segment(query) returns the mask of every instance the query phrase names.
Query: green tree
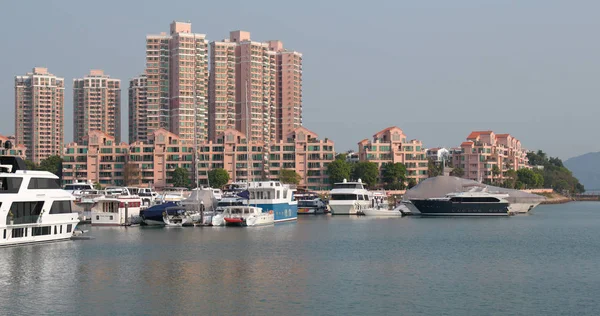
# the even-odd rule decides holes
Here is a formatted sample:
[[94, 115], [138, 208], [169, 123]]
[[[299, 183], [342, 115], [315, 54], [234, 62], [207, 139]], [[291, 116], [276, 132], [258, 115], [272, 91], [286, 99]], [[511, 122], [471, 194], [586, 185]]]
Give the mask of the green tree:
[[124, 165], [123, 175], [124, 181], [125, 186], [136, 186], [141, 184], [142, 176], [141, 177], [141, 172], [137, 164], [130, 162], [129, 162]]
[[436, 177], [442, 175], [443, 175], [443, 164], [434, 162], [432, 159], [428, 159], [428, 177]]
[[57, 155], [53, 155], [41, 161], [38, 170], [41, 170], [48, 171], [56, 175], [60, 178], [62, 178], [62, 163], [63, 161], [61, 157]]
[[382, 166], [382, 177], [384, 184], [384, 188], [388, 190], [400, 190], [405, 188], [406, 174], [406, 168], [404, 164], [400, 163], [387, 163]]
[[414, 178], [410, 178], [408, 181], [408, 189], [410, 189], [417, 185], [417, 183], [415, 179]]
[[501, 171], [497, 164], [492, 166], [492, 171], [493, 181], [497, 182], [499, 180], [498, 177], [501, 173]]
[[353, 179], [362, 179], [362, 182], [366, 183], [368, 187], [375, 187], [377, 184], [377, 180], [379, 175], [379, 171], [376, 163], [372, 162], [364, 161], [356, 163], [353, 172]]
[[229, 182], [230, 178], [229, 174], [225, 169], [221, 168], [217, 168], [210, 170], [208, 173], [208, 178], [210, 185], [214, 188], [220, 188], [222, 187]]
[[36, 170], [38, 168], [36, 164], [30, 160], [24, 160], [25, 165], [28, 171], [29, 170]]
[[289, 169], [281, 169], [279, 175], [279, 179], [282, 183], [289, 184], [293, 184], [298, 185], [302, 179], [302, 178], [295, 170]]
[[529, 189], [542, 187], [544, 183], [544, 179], [542, 175], [541, 174], [530, 169], [524, 168], [523, 169], [519, 169], [517, 172], [518, 181], [524, 185], [524, 187]]
[[346, 161], [347, 153], [340, 153], [335, 156], [335, 160], [341, 160]]
[[349, 180], [350, 176], [351, 176], [352, 168], [348, 162], [344, 159], [337, 159], [328, 164], [326, 172], [329, 178], [330, 183], [332, 184], [341, 182], [345, 179]]
[[100, 183], [96, 182], [93, 184], [94, 189], [98, 190], [102, 190], [102, 185]]
[[518, 179], [517, 173], [515, 170], [511, 169], [506, 172], [506, 178], [503, 185], [504, 187], [513, 189], [516, 187], [517, 177]]
[[463, 177], [464, 175], [464, 170], [462, 168], [458, 167], [456, 168], [454, 168], [450, 173], [451, 176], [459, 177]]
[[191, 183], [189, 171], [185, 168], [178, 167], [180, 168], [176, 168], [173, 172], [172, 179], [171, 183], [176, 187], [190, 187]]

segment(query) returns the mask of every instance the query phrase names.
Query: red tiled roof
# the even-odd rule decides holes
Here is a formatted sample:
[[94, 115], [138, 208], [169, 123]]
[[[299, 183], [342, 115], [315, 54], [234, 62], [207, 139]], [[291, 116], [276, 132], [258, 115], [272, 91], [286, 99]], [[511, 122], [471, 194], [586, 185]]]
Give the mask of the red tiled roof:
[[462, 143], [461, 142], [461, 147], [464, 146], [472, 146], [473, 144], [473, 142], [467, 141]]
[[483, 134], [484, 135], [488, 135], [492, 133], [493, 132], [489, 130], [487, 131], [475, 131], [471, 132], [467, 138], [468, 139], [472, 139], [477, 137]]

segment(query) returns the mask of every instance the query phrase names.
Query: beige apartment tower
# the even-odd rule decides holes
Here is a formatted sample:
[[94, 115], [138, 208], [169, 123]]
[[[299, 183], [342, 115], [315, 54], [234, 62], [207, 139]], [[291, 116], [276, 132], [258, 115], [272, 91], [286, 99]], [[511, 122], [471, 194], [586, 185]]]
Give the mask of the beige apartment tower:
[[101, 131], [115, 138], [116, 142], [121, 141], [121, 80], [111, 78], [101, 70], [91, 70], [89, 74], [83, 78], [73, 79], [73, 86], [74, 128], [74, 141], [81, 144], [90, 131], [95, 130]]
[[[191, 23], [179, 22], [173, 22], [170, 26], [170, 34], [148, 35], [146, 39], [146, 115], [147, 119], [146, 126], [148, 133], [160, 128], [166, 129], [179, 136], [182, 142], [191, 143], [196, 138], [199, 142], [208, 139], [208, 43], [204, 34], [191, 33]], [[133, 134], [140, 134], [140, 131], [132, 131]]]
[[47, 68], [35, 67], [33, 71], [22, 76], [15, 76], [15, 137], [17, 145], [25, 145], [27, 158], [37, 163], [53, 155], [61, 155], [64, 139], [64, 80], [48, 72]]
[[294, 130], [302, 125], [302, 54], [285, 50], [281, 41], [256, 42], [250, 39], [250, 33], [245, 31], [232, 31], [229, 39], [211, 43], [211, 65], [209, 85], [209, 139], [214, 141], [224, 130], [233, 127], [244, 134], [248, 133], [251, 137], [251, 141], [269, 142], [282, 140]]
[[130, 80], [128, 92], [129, 108], [128, 116], [129, 128], [129, 143], [140, 141], [141, 142], [147, 142], [148, 138], [147, 116], [147, 80], [145, 74]]

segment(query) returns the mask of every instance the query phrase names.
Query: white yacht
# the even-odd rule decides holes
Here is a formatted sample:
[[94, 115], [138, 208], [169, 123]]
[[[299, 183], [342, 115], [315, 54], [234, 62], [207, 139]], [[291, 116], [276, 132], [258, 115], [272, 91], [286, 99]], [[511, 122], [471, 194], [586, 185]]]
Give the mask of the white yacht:
[[372, 194], [365, 187], [360, 178], [357, 182], [349, 182], [345, 179], [340, 183], [335, 183], [332, 190], [330, 192], [330, 199], [329, 204], [332, 215], [356, 215], [359, 211], [372, 207]]
[[23, 244], [68, 240], [73, 234], [75, 228], [79, 221], [78, 214], [72, 211], [71, 206], [74, 199], [72, 195], [61, 188], [58, 177], [50, 172], [42, 171], [27, 171], [22, 159], [10, 156], [1, 156], [0, 164], [0, 246], [11, 246]]

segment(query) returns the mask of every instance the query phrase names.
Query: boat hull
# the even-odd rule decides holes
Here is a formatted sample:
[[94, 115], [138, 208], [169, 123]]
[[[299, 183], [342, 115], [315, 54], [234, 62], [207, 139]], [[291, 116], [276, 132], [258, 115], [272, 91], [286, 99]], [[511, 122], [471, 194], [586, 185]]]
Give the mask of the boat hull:
[[452, 202], [448, 200], [410, 200], [423, 216], [506, 216], [510, 215], [508, 203], [468, 203]]
[[[77, 218], [76, 213], [71, 213], [72, 217], [66, 220], [57, 221], [53, 223], [33, 224], [26, 224], [8, 225], [0, 228], [0, 247], [6, 247], [31, 244], [44, 243], [69, 240], [72, 236], [73, 232], [76, 228], [79, 221]], [[33, 235], [33, 229], [40, 229], [43, 227], [49, 227], [44, 235], [40, 234]], [[15, 234], [18, 229], [21, 234]], [[71, 229], [68, 229], [69, 224]]]
[[331, 215], [357, 215], [361, 210], [366, 209], [371, 207], [371, 202], [367, 201], [330, 201], [329, 205], [331, 210]]
[[509, 206], [509, 211], [514, 214], [523, 214], [527, 213], [539, 205], [539, 203], [511, 203]]
[[298, 215], [302, 215], [302, 214], [306, 215], [319, 214], [326, 214], [325, 209], [321, 208], [298, 208]]
[[365, 209], [361, 211], [365, 216], [380, 216], [385, 217], [383, 216], [391, 217], [402, 216], [403, 214], [398, 210], [375, 209], [374, 209]]
[[274, 216], [274, 220], [277, 224], [277, 222], [281, 222], [297, 220], [298, 210], [296, 203], [288, 203], [262, 204], [251, 204], [252, 206], [256, 206], [262, 208], [263, 212], [267, 212], [272, 211]]

